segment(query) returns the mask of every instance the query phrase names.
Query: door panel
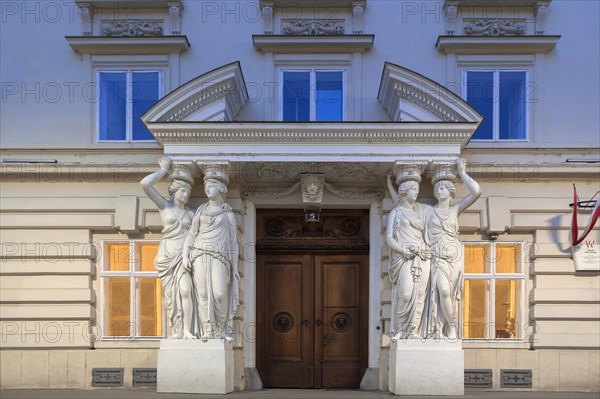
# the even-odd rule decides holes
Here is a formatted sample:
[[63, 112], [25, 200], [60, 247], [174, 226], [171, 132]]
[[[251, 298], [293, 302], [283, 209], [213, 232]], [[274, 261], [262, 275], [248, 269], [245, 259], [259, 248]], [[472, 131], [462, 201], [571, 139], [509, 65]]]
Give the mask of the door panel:
[[[361, 274], [365, 261], [364, 256], [356, 255], [320, 255], [315, 258], [316, 276], [315, 283], [316, 287], [315, 304], [317, 318], [323, 321], [320, 328], [316, 329], [317, 341], [315, 345], [315, 359], [322, 364], [316, 366], [316, 370], [321, 369], [321, 386], [325, 388], [358, 388], [363, 370], [361, 360], [361, 333], [364, 327], [362, 317], [366, 310], [361, 309]], [[366, 340], [362, 344], [367, 345]]]
[[311, 379], [310, 373], [312, 332], [306, 321], [310, 319], [310, 309], [312, 305], [310, 292], [305, 292], [311, 281], [310, 255], [281, 255], [275, 256], [261, 255], [257, 264], [257, 274], [263, 278], [257, 279], [257, 299], [262, 298], [257, 307], [257, 319], [262, 337], [257, 343], [257, 353], [264, 385], [283, 388], [292, 387], [309, 387]]
[[368, 256], [362, 255], [260, 254], [257, 259], [257, 366], [265, 387], [330, 388], [357, 388], [367, 363], [368, 283]]

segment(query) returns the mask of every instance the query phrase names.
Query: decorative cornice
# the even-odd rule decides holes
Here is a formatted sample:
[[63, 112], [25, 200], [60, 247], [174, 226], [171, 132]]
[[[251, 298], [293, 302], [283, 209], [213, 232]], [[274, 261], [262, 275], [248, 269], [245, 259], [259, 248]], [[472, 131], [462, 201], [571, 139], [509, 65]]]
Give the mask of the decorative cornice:
[[80, 36], [66, 36], [65, 38], [74, 51], [80, 55], [89, 54], [161, 54], [180, 53], [186, 51], [190, 46], [186, 36], [166, 36], [152, 37], [148, 36], [136, 37], [102, 37]]
[[[357, 2], [356, 0], [329, 0], [325, 1], [313, 0], [260, 0], [260, 5], [264, 6], [267, 4], [273, 5], [272, 6], [281, 8], [288, 7], [295, 10], [299, 8], [320, 8], [342, 7], [350, 8], [353, 4]], [[366, 8], [366, 0], [362, 0], [361, 2]]]
[[357, 35], [312, 36], [300, 35], [299, 36], [285, 35], [253, 35], [253, 41], [255, 49], [265, 52], [325, 52], [329, 53], [352, 52], [364, 52], [372, 47], [374, 40], [374, 35]]
[[234, 62], [211, 71], [196, 78], [184, 84], [151, 107], [141, 118], [144, 123], [167, 122], [174, 123], [187, 120], [193, 114], [206, 107], [206, 112], [198, 117], [194, 122], [210, 121], [215, 119], [227, 121], [233, 120], [247, 101], [248, 96], [243, 76], [239, 62]]
[[[190, 115], [209, 104], [220, 100], [226, 96], [233, 88], [230, 81], [224, 81], [219, 84], [215, 84], [210, 87], [205, 89], [203, 94], [197, 96], [187, 104], [180, 108], [173, 111], [162, 119], [167, 122], [177, 122], [185, 120]], [[211, 120], [218, 115], [222, 114], [224, 110], [220, 110], [212, 113], [206, 120]]]
[[473, 8], [474, 7], [510, 7], [533, 8], [536, 6], [543, 4], [548, 5], [552, 0], [445, 0], [445, 7], [449, 4], [455, 4], [460, 7], [464, 6]]
[[[411, 85], [404, 83], [394, 84], [394, 97], [396, 97], [396, 102], [408, 102], [425, 109], [440, 120], [454, 122], [458, 121], [460, 117], [453, 112], [439, 105], [435, 99], [426, 95], [422, 87], [418, 88], [413, 85]], [[417, 118], [417, 116], [408, 112], [405, 112], [413, 118]], [[400, 109], [400, 121], [403, 119], [401, 113], [405, 113]]]
[[481, 36], [439, 36], [436, 45], [437, 50], [448, 54], [457, 53], [501, 54], [530, 53], [528, 54], [545, 53], [552, 51], [562, 36], [539, 36], [519, 36], [503, 37]]
[[121, 13], [138, 11], [150, 9], [166, 8], [171, 4], [177, 4], [183, 9], [182, 2], [179, 0], [75, 0], [75, 3], [80, 7], [84, 7], [90, 5], [93, 9], [121, 11]]
[[378, 123], [368, 124], [358, 123], [343, 123], [332, 126], [328, 124], [290, 124], [220, 123], [151, 123], [147, 125], [157, 140], [161, 145], [174, 144], [235, 143], [273, 144], [278, 143], [288, 144], [299, 143], [305, 144], [316, 143], [347, 143], [351, 144], [370, 143], [411, 143], [416, 144], [449, 143], [465, 145], [479, 123], [449, 123], [431, 124], [408, 123], [403, 126], [396, 123]]
[[415, 72], [386, 61], [383, 72], [378, 95], [378, 99], [392, 120], [399, 122], [405, 121], [418, 122], [468, 122], [478, 124], [483, 120], [481, 115], [462, 99], [438, 83]]

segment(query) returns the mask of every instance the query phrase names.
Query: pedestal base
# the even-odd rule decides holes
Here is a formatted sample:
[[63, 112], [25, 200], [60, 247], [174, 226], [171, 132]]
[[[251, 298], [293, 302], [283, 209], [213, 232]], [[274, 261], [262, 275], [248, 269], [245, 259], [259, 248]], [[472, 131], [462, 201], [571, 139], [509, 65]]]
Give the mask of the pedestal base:
[[464, 395], [464, 352], [462, 348], [462, 339], [455, 342], [429, 340], [425, 341], [419, 340], [408, 340], [404, 341], [392, 342], [389, 354], [389, 390], [396, 395]]
[[205, 342], [200, 340], [164, 339], [160, 344], [158, 355], [157, 374], [157, 393], [209, 393], [224, 394], [234, 391], [234, 361], [233, 344], [229, 342], [224, 342], [219, 339], [209, 340]]

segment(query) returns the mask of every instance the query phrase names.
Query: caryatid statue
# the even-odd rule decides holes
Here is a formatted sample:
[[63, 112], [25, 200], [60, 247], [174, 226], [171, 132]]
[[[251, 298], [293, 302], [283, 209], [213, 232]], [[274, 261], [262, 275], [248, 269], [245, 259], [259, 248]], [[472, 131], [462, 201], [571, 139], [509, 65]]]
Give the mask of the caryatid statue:
[[[183, 245], [192, 222], [193, 211], [186, 206], [188, 201], [194, 181], [190, 170], [182, 166], [173, 167], [170, 157], [163, 156], [159, 161], [160, 169], [144, 178], [140, 182], [144, 191], [157, 206], [164, 228], [154, 264], [161, 280], [164, 304], [174, 332], [172, 338], [183, 338], [190, 339], [195, 338], [198, 328], [193, 293], [193, 283], [191, 274], [183, 265]], [[169, 199], [163, 197], [154, 187], [165, 175], [169, 175], [170, 186], [168, 190]]]
[[204, 187], [208, 201], [197, 209], [184, 245], [183, 256], [185, 269], [192, 271], [198, 305], [202, 339], [222, 338], [231, 341], [232, 319], [239, 302], [238, 242], [236, 218], [230, 205], [225, 203], [229, 170], [226, 164], [205, 164], [200, 165], [204, 173]]
[[424, 230], [428, 205], [421, 204], [416, 201], [419, 193], [419, 184], [421, 180], [421, 173], [424, 165], [412, 164], [404, 164], [396, 172], [397, 193], [389, 175], [388, 179], [388, 187], [395, 205], [388, 217], [386, 236], [386, 242], [390, 248], [389, 265], [389, 277], [392, 283], [392, 316], [390, 329], [393, 335], [392, 340], [418, 338], [426, 338], [427, 332], [427, 315], [423, 315], [427, 302], [430, 271], [430, 262], [431, 252], [424, 240]]
[[[456, 318], [458, 304], [461, 298], [463, 278], [463, 248], [459, 238], [458, 215], [474, 203], [481, 194], [480, 185], [466, 173], [466, 160], [459, 158], [454, 165], [436, 165], [436, 172], [431, 180], [434, 187], [434, 195], [437, 200], [436, 206], [432, 207], [427, 218], [425, 230], [425, 241], [431, 248], [431, 284], [429, 304], [428, 336], [437, 338], [442, 337], [453, 339], [459, 338]], [[453, 204], [452, 201], [456, 193], [453, 182], [458, 174], [469, 191], [464, 198]]]

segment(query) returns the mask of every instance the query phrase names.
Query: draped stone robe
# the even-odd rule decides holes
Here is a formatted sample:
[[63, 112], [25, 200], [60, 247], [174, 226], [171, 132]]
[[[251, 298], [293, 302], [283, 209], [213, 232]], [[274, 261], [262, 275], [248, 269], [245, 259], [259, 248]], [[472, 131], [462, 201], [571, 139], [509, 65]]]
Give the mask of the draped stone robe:
[[214, 334], [223, 334], [231, 332], [232, 317], [236, 310], [239, 300], [238, 283], [233, 274], [237, 272], [238, 252], [237, 228], [231, 207], [225, 203], [218, 211], [208, 210], [208, 204], [203, 204], [197, 211], [194, 217], [190, 233], [196, 236], [190, 255], [193, 266], [193, 271], [197, 297], [200, 320], [203, 335], [212, 338]]
[[[418, 255], [408, 258], [392, 249], [390, 256], [389, 277], [393, 285], [392, 294], [392, 309], [391, 330], [395, 334], [401, 333], [399, 338], [404, 339], [411, 337], [426, 337], [426, 324], [427, 318], [422, 317], [426, 307], [430, 269], [430, 261], [421, 259]], [[394, 223], [394, 238], [403, 249], [413, 245], [417, 248], [421, 248], [426, 245], [423, 238], [424, 224], [424, 213], [427, 206], [416, 203], [414, 210], [402, 207], [396, 207], [397, 214]]]
[[[155, 268], [158, 272], [162, 285], [163, 299], [166, 309], [168, 317], [175, 333], [178, 334], [182, 332], [182, 314], [181, 297], [179, 287], [179, 283], [183, 275], [188, 272], [183, 268], [182, 261], [182, 257], [183, 245], [190, 226], [185, 224], [186, 215], [190, 221], [193, 216], [193, 212], [187, 208], [174, 223], [165, 227], [162, 231], [163, 236], [160, 242], [154, 264]], [[192, 328], [192, 333], [195, 329], [196, 328]]]
[[440, 298], [437, 285], [438, 278], [445, 278], [449, 284], [454, 316], [456, 317], [459, 303], [462, 294], [463, 268], [462, 244], [459, 239], [458, 212], [458, 207], [454, 205], [446, 209], [431, 208], [427, 219], [426, 232], [426, 242], [431, 248], [432, 253], [431, 264], [431, 284], [429, 306], [428, 335], [432, 337], [447, 336], [448, 323], [455, 323], [455, 320], [446, 320], [440, 305]]

